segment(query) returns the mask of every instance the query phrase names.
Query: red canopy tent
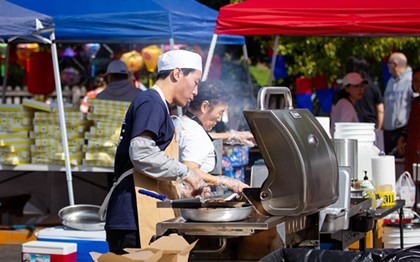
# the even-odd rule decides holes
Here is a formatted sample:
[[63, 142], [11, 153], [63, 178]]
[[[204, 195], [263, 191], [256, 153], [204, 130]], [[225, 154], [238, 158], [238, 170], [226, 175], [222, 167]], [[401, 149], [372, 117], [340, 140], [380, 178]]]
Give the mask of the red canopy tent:
[[[368, 0], [339, 1], [333, 0], [319, 0], [315, 1], [301, 0], [288, 1], [268, 0], [250, 0], [240, 3], [227, 5], [221, 8], [219, 12], [212, 44], [209, 48], [214, 48], [218, 34], [243, 35], [283, 35], [328, 36], [416, 36], [420, 35], [420, 1], [408, 0], [403, 1], [387, 0], [376, 1]], [[209, 65], [207, 60], [204, 75], [206, 78]], [[275, 50], [277, 47], [277, 41], [275, 41]], [[213, 53], [210, 49], [209, 56]]]
[[221, 8], [218, 15], [215, 33], [220, 34], [243, 35], [325, 35], [332, 36], [336, 35], [357, 36], [373, 36], [420, 35], [420, 1], [408, 0], [403, 1], [387, 0], [376, 1], [370, 0], [357, 0], [347, 1], [325, 0], [310, 1], [306, 0], [285, 1], [271, 0], [249, 0], [241, 3], [228, 5]]

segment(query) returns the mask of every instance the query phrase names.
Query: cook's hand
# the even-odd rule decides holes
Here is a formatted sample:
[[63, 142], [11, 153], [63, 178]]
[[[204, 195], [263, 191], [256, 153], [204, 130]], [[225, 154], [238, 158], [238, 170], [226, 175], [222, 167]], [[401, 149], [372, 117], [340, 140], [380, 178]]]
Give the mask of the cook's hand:
[[202, 196], [208, 194], [210, 191], [210, 189], [199, 174], [192, 169], [190, 169], [188, 174], [182, 181], [182, 186], [181, 197], [185, 198], [187, 197]]
[[250, 147], [254, 147], [256, 143], [254, 137], [252, 133], [247, 131], [240, 132], [232, 131], [227, 142], [229, 144], [239, 144], [244, 145]]
[[224, 176], [219, 176], [216, 181], [216, 186], [222, 186], [226, 187], [230, 190], [236, 193], [241, 193], [243, 189], [244, 188], [249, 187], [248, 185], [244, 183], [239, 180]]

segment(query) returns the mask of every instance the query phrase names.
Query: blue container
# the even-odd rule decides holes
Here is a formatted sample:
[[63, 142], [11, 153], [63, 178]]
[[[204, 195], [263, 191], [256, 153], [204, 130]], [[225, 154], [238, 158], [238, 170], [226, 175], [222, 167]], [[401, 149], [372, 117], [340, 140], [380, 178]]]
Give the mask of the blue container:
[[245, 175], [244, 168], [243, 166], [235, 167], [231, 166], [229, 167], [225, 167], [223, 170], [223, 175], [225, 175], [225, 176], [240, 180], [241, 182], [245, 182]]
[[77, 262], [92, 262], [93, 260], [90, 255], [89, 252], [107, 253], [109, 250], [108, 244], [105, 239], [105, 235], [104, 231], [87, 231], [75, 230], [67, 229], [63, 227], [54, 227], [40, 230], [37, 234], [37, 240], [40, 241], [58, 242], [73, 243], [77, 243]]
[[36, 240], [40, 241], [59, 242], [72, 243], [76, 243], [77, 245], [77, 252], [76, 256], [77, 262], [92, 262], [93, 260], [90, 255], [89, 252], [93, 252], [92, 251], [100, 253], [105, 253], [109, 252], [109, 248], [107, 242], [103, 241], [80, 240], [70, 239], [47, 239], [39, 238]]
[[247, 165], [249, 160], [249, 150], [247, 146], [225, 146], [224, 149], [224, 158], [230, 159], [229, 160], [229, 164], [234, 167], [238, 167], [240, 166]]

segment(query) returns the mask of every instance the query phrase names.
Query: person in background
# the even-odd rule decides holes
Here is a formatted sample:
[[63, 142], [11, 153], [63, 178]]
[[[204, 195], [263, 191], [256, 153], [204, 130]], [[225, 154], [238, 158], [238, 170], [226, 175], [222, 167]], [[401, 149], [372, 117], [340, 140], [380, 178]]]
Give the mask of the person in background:
[[99, 75], [95, 77], [93, 83], [93, 90], [87, 92], [83, 98], [80, 105], [80, 111], [86, 114], [88, 113], [90, 108], [90, 104], [89, 100], [92, 99], [96, 98], [97, 95], [105, 89], [106, 84], [102, 75]]
[[388, 60], [388, 70], [392, 76], [388, 81], [384, 94], [384, 121], [383, 125], [384, 135], [384, 145], [386, 154], [391, 154], [396, 148], [398, 140], [407, 123], [411, 108], [411, 104], [413, 96], [413, 91], [411, 87], [412, 83], [412, 69], [408, 66], [406, 57], [403, 53], [398, 52], [392, 53]]
[[365, 89], [362, 99], [356, 101], [355, 106], [356, 111], [360, 122], [375, 123], [375, 133], [376, 135], [375, 144], [380, 150], [384, 151], [383, 138], [383, 130], [382, 130], [384, 115], [384, 106], [383, 97], [381, 91], [378, 86], [374, 83], [370, 75], [368, 70], [369, 66], [367, 62], [363, 57], [352, 56], [347, 59], [346, 66], [346, 73], [355, 72], [359, 73], [362, 77], [368, 81], [368, 83]]
[[[213, 129], [217, 122], [221, 120], [223, 114], [227, 108], [227, 102], [229, 98], [224, 87], [221, 82], [208, 80], [199, 84], [198, 95], [189, 104], [188, 108], [183, 116], [174, 119], [179, 145], [179, 160], [186, 165], [200, 174], [205, 182], [211, 186], [220, 186], [228, 188], [235, 192], [241, 192], [247, 185], [238, 180], [219, 175], [221, 170], [217, 170], [217, 163], [222, 163], [221, 154], [217, 154], [213, 143], [213, 139], [208, 132]], [[208, 173], [217, 174], [212, 175]]]
[[384, 108], [383, 97], [379, 88], [373, 81], [370, 75], [368, 70], [369, 66], [367, 62], [363, 57], [352, 56], [347, 59], [346, 66], [346, 73], [355, 72], [360, 74], [362, 78], [368, 81], [362, 99], [356, 101], [355, 106], [356, 111], [360, 122], [375, 123], [375, 129], [382, 129], [384, 114]]
[[[202, 59], [197, 53], [181, 50], [173, 50], [162, 54], [158, 59], [158, 73], [155, 85], [151, 88], [134, 97], [123, 121], [119, 142], [117, 147], [114, 168], [114, 181], [129, 170], [133, 168], [141, 174], [153, 179], [171, 181], [181, 180], [192, 189], [191, 196], [202, 193], [206, 186], [200, 175], [177, 160], [166, 155], [164, 151], [172, 141], [175, 129], [169, 110], [170, 106], [174, 105], [183, 107], [193, 100], [202, 76]], [[111, 252], [119, 254], [126, 253], [123, 249], [129, 247], [138, 248], [140, 244], [137, 207], [133, 176], [139, 174], [134, 172], [123, 179], [114, 189], [109, 200], [105, 227], [107, 240]]]
[[342, 87], [339, 92], [338, 97], [338, 101], [332, 110], [330, 118], [331, 124], [331, 134], [333, 135], [335, 127], [335, 122], [359, 122], [358, 116], [354, 106], [357, 101], [362, 99], [365, 87], [369, 82], [359, 74], [355, 72], [350, 72], [344, 76], [343, 81]]
[[95, 96], [97, 99], [119, 101], [123, 101], [130, 102], [142, 91], [138, 88], [133, 85], [132, 76], [124, 62], [119, 60], [114, 60], [108, 65], [107, 70], [105, 75], [107, 84], [104, 90]]
[[[398, 140], [397, 149], [399, 154], [404, 157], [405, 166], [404, 164], [405, 171], [412, 173], [413, 171], [413, 163], [417, 163], [419, 161], [420, 147], [420, 97], [418, 96], [412, 100], [410, 113], [407, 126], [405, 127]], [[413, 70], [412, 81], [412, 88], [415, 93], [420, 93], [420, 67]], [[413, 176], [416, 174], [412, 174]]]

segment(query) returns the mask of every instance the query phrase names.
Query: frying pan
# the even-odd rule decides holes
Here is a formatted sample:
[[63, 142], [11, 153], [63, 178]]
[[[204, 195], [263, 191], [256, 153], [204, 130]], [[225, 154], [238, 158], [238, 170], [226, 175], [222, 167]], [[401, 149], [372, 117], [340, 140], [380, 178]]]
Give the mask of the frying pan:
[[138, 192], [145, 195], [158, 199], [163, 201], [157, 203], [158, 208], [159, 207], [186, 208], [209, 208], [207, 207], [216, 208], [223, 208], [233, 207], [231, 208], [242, 206], [245, 202], [232, 201], [237, 194], [235, 192], [234, 196], [232, 193], [220, 195], [213, 196], [204, 198], [200, 197], [192, 198], [185, 198], [172, 200], [168, 199], [165, 195], [158, 194], [141, 188]]
[[188, 221], [209, 222], [225, 222], [238, 221], [246, 219], [251, 213], [253, 208], [251, 204], [245, 204], [241, 207], [231, 208], [199, 208], [195, 209], [189, 208], [181, 208], [180, 213], [183, 218]]
[[58, 214], [61, 219], [64, 226], [75, 229], [89, 231], [95, 231], [104, 230], [105, 222], [101, 221], [98, 213], [100, 206], [95, 205], [83, 204], [75, 205], [65, 207], [60, 210]]
[[231, 197], [225, 195], [206, 198], [194, 198], [170, 200], [166, 198], [166, 196], [145, 190], [139, 190], [139, 193], [162, 200], [162, 202], [158, 202], [158, 207], [166, 207], [179, 208], [180, 214], [184, 219], [189, 221], [212, 222], [227, 222], [243, 220], [251, 214], [253, 208], [252, 205], [236, 201], [220, 201], [222, 200], [231, 199]]

